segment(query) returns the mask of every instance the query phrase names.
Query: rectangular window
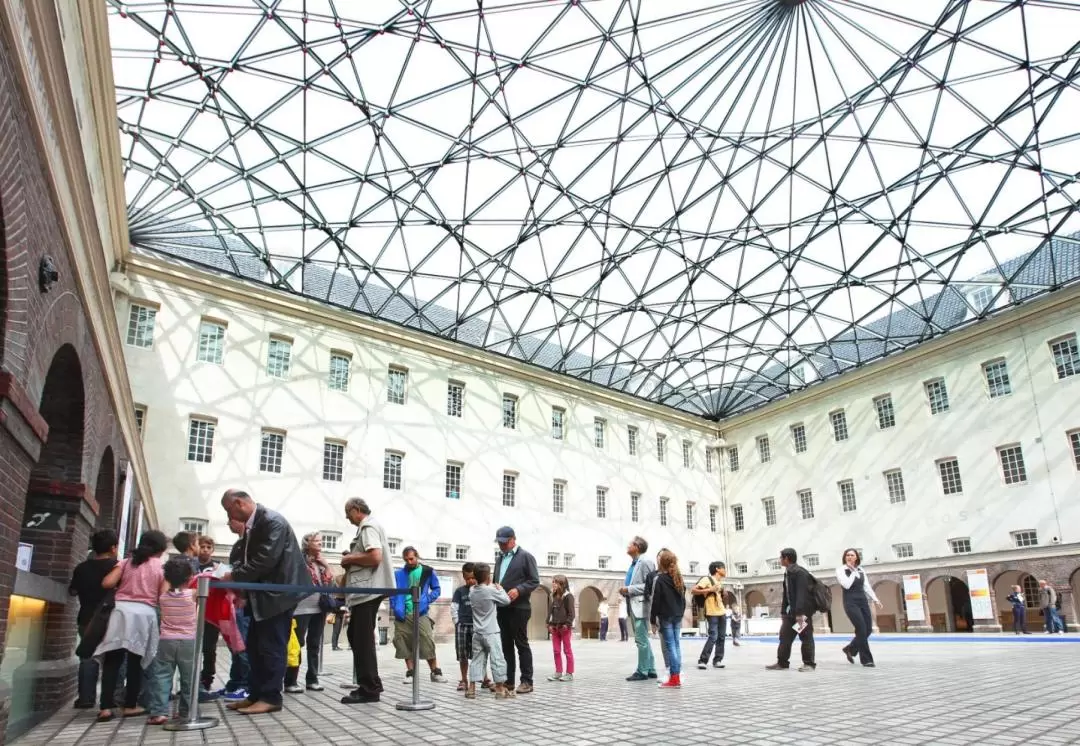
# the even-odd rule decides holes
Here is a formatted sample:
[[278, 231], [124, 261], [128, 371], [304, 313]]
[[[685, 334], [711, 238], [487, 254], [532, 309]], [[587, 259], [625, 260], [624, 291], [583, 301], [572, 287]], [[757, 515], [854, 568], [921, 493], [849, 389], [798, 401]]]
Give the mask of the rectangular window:
[[762, 501], [763, 510], [765, 517], [766, 526], [774, 526], [777, 522], [777, 517], [775, 505], [775, 499], [772, 497], [766, 497]]
[[504, 429], [517, 429], [518, 409], [518, 398], [510, 394], [504, 394], [502, 400], [502, 421]]
[[1068, 434], [1069, 441], [1076, 469], [1080, 472], [1080, 430], [1070, 431]]
[[445, 497], [448, 499], [459, 500], [461, 497], [462, 483], [462, 463], [454, 462], [447, 461], [445, 469]]
[[634, 456], [638, 454], [638, 429], [633, 426], [628, 426], [627, 430], [629, 455]]
[[814, 518], [814, 508], [812, 490], [799, 490], [797, 494], [799, 502], [802, 519], [806, 520]]
[[656, 439], [656, 454], [657, 460], [661, 463], [663, 463], [665, 459], [666, 447], [666, 435], [662, 434], [657, 434]]
[[281, 473], [285, 438], [284, 433], [263, 430], [261, 438], [259, 469], [261, 472], [274, 473]]
[[792, 425], [790, 429], [794, 451], [797, 454], [806, 452], [807, 448], [807, 442], [805, 428], [801, 422], [797, 424]]
[[1038, 546], [1037, 530], [1021, 530], [1015, 531], [1010, 534], [1015, 547], [1020, 548]]
[[553, 512], [558, 513], [565, 513], [565, 499], [566, 483], [562, 481], [557, 480], [553, 482], [553, 490], [552, 494], [553, 502]]
[[1026, 483], [1027, 479], [1026, 469], [1021, 446], [1017, 444], [997, 448], [1004, 481], [1007, 485]]
[[729, 468], [731, 472], [739, 472], [739, 454], [737, 446], [732, 446], [727, 449], [728, 454]]
[[693, 502], [686, 502], [686, 522], [688, 530], [693, 530], [696, 525], [696, 504]]
[[735, 573], [739, 575], [747, 575], [749, 571], [748, 567], [748, 563], [744, 562], [735, 562], [734, 565], [735, 569]]
[[814, 567], [818, 567], [820, 564], [820, 560], [819, 555], [815, 554], [808, 554], [803, 557], [806, 567], [810, 568]]
[[127, 345], [142, 348], [152, 348], [157, 309], [151, 306], [132, 304], [130, 308], [126, 340]]
[[320, 532], [320, 539], [323, 550], [333, 552], [339, 551], [339, 545], [340, 535], [336, 532]]
[[558, 407], [552, 407], [552, 438], [556, 440], [563, 440], [564, 436], [564, 422], [565, 410]]
[[641, 495], [638, 493], [631, 493], [630, 497], [631, 519], [632, 522], [636, 523], [640, 522], [640, 507]]
[[[734, 531], [743, 531], [745, 527], [744, 510], [742, 505], [732, 505], [732, 512]], [[710, 518], [712, 519], [715, 517], [711, 514]], [[716, 531], [714, 527], [712, 531]]]
[[838, 487], [841, 498], [842, 512], [853, 512], [857, 510], [856, 496], [852, 480], [843, 480], [838, 483]]
[[463, 414], [463, 401], [465, 384], [457, 381], [448, 381], [447, 388], [447, 415], [456, 418], [462, 418]]
[[609, 569], [611, 560], [611, 556], [600, 556], [598, 558], [597, 565], [598, 569], [603, 570]]
[[944, 379], [939, 378], [924, 383], [924, 388], [927, 398], [930, 412], [933, 416], [948, 411], [950, 407], [947, 389]]
[[350, 373], [352, 358], [348, 353], [331, 351], [327, 383], [329, 390], [344, 392], [348, 392], [350, 381]]
[[604, 487], [596, 487], [596, 513], [597, 517], [602, 519], [607, 517], [607, 499], [608, 489]]
[[692, 468], [692, 443], [688, 440], [682, 440], [682, 459], [684, 468]]
[[699, 563], [695, 561], [691, 561], [689, 564], [689, 575], [693, 576], [698, 574], [699, 567]]
[[323, 465], [323, 479], [327, 481], [341, 482], [343, 479], [343, 467], [345, 448], [345, 443], [326, 440], [324, 442]]
[[596, 417], [598, 418], [594, 418], [594, 446], [601, 449], [605, 448], [606, 421], [602, 418]]
[[971, 553], [972, 550], [970, 538], [957, 538], [949, 539], [948, 542], [950, 549], [953, 554], [962, 554]]
[[402, 543], [402, 540], [398, 538], [388, 538], [387, 541], [389, 550], [392, 556], [396, 558], [398, 555], [398, 550]]
[[713, 453], [711, 448], [707, 447], [704, 450], [704, 457], [706, 473], [712, 473], [713, 469]]
[[147, 411], [147, 407], [140, 404], [135, 404], [133, 409], [137, 432], [140, 438], [142, 437], [145, 426]]
[[506, 507], [515, 507], [516, 503], [516, 474], [508, 473], [504, 473], [503, 477], [502, 492], [502, 504]]
[[200, 324], [197, 352], [197, 361], [220, 365], [223, 363], [224, 342], [226, 329], [224, 323], [203, 319]]
[[266, 373], [271, 377], [281, 379], [287, 379], [290, 373], [291, 365], [291, 355], [292, 341], [284, 338], [270, 337], [268, 344], [267, 352]]
[[893, 552], [896, 559], [904, 559], [914, 557], [913, 546], [911, 543], [899, 543], [892, 545]]
[[213, 458], [213, 451], [216, 422], [192, 417], [189, 422], [188, 453], [186, 460], [201, 463], [211, 463]]
[[1076, 334], [1073, 334], [1051, 342], [1050, 346], [1058, 380], [1073, 376], [1080, 372], [1080, 351], [1078, 347]]
[[769, 439], [767, 435], [765, 435], [756, 437], [756, 445], [760, 462], [764, 464], [771, 461], [771, 449]]
[[835, 442], [842, 442], [848, 440], [848, 431], [846, 419], [846, 414], [844, 410], [838, 410], [830, 413], [830, 420]]
[[982, 368], [989, 398], [999, 398], [1011, 394], [1011, 383], [1006, 362], [1004, 358], [983, 363]]
[[563, 557], [563, 566], [566, 568], [571, 568], [575, 567], [576, 558], [574, 554], [566, 553]]
[[891, 395], [887, 394], [875, 398], [874, 403], [877, 419], [877, 427], [882, 430], [891, 428], [896, 425], [895, 412]]
[[660, 526], [668, 526], [668, 498], [660, 498], [659, 504], [660, 518]]
[[207, 532], [209, 524], [208, 520], [195, 518], [180, 518], [180, 531], [201, 535]]
[[719, 513], [719, 507], [714, 505], [709, 507], [710, 532], [714, 533], [718, 533]]
[[463, 562], [468, 560], [470, 550], [468, 546], [458, 545], [455, 548], [455, 561]]
[[408, 373], [406, 369], [395, 367], [389, 367], [387, 374], [387, 403], [404, 405], [406, 401]]
[[451, 546], [448, 544], [443, 544], [441, 543], [436, 545], [436, 560], [449, 560]]
[[384, 465], [383, 488], [390, 490], [402, 490], [403, 463], [403, 453], [388, 450], [384, 452]]
[[906, 502], [906, 495], [902, 472], [901, 470], [897, 469], [884, 472], [889, 500], [890, 504], [901, 504]]
[[958, 494], [962, 493], [963, 489], [961, 477], [957, 458], [938, 460], [937, 465], [942, 486], [945, 495]]
[[554, 567], [558, 565], [560, 556], [558, 553], [549, 552], [547, 555], [547, 566]]
[[780, 571], [781, 567], [779, 558], [772, 558], [765, 561], [769, 571], [774, 571], [772, 572]]

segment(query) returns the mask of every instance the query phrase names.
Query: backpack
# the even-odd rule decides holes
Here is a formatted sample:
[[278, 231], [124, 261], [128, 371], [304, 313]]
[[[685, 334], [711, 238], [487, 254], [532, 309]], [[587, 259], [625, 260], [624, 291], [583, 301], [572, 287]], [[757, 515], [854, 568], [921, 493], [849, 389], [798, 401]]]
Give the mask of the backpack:
[[832, 599], [831, 589], [826, 585], [822, 583], [812, 574], [808, 572], [809, 578], [809, 589], [815, 611], [823, 614], [831, 611]]
[[[691, 594], [692, 608], [695, 611], [703, 611], [706, 605], [707, 594]], [[711, 588], [715, 589], [718, 584], [714, 579], [710, 577], [710, 580], [712, 584]]]
[[646, 575], [643, 596], [643, 604], [648, 605], [651, 601], [654, 585], [658, 574], [658, 570], [653, 570]]

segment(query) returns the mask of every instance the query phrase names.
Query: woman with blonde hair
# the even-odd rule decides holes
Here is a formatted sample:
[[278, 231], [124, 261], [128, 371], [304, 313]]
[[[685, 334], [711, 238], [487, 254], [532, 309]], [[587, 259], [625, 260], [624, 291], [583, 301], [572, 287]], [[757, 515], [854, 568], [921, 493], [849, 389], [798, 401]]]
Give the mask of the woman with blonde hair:
[[[306, 689], [310, 691], [321, 691], [325, 688], [319, 682], [320, 657], [327, 614], [334, 597], [314, 592], [301, 600], [294, 613], [295, 635], [301, 651], [306, 645], [307, 655]], [[313, 532], [303, 536], [301, 546], [307, 568], [313, 583], [318, 586], [334, 585], [334, 579], [328, 563], [323, 559], [321, 533]], [[303, 693], [305, 689], [298, 684], [300, 663], [295, 667], [288, 667], [284, 691], [294, 694]]]
[[677, 555], [667, 549], [659, 554], [657, 576], [653, 589], [651, 603], [651, 615], [658, 624], [669, 672], [668, 680], [660, 684], [660, 688], [681, 688], [681, 663], [680, 632], [681, 624], [685, 611], [685, 597], [686, 587], [678, 567]]

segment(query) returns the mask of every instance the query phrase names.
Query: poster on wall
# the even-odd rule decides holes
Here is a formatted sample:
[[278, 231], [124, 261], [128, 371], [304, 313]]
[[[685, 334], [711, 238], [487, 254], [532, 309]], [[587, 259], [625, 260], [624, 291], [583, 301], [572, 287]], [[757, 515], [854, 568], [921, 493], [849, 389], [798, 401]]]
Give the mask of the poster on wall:
[[967, 579], [971, 603], [972, 615], [973, 619], [993, 619], [993, 611], [990, 594], [990, 590], [987, 572], [985, 569], [967, 570]]
[[920, 575], [916, 574], [914, 575], [904, 575], [903, 580], [904, 594], [906, 615], [909, 622], [925, 621], [923, 598]]
[[131, 508], [131, 502], [133, 490], [133, 482], [132, 467], [129, 460], [126, 464], [120, 528], [118, 534], [118, 556], [125, 557], [126, 548]]
[[454, 588], [454, 578], [451, 576], [444, 576], [440, 575], [437, 576], [440, 587], [440, 600], [448, 600], [452, 599]]

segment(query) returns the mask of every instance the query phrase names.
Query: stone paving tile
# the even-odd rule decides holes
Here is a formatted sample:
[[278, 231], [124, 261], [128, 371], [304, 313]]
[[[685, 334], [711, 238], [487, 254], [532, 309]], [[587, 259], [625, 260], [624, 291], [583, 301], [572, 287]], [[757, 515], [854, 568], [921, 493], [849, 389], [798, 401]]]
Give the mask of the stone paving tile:
[[[219, 726], [202, 732], [172, 733], [146, 726], [143, 718], [95, 725], [92, 713], [64, 710], [15, 742], [18, 746], [289, 746], [301, 744], [363, 744], [367, 746], [413, 746], [421, 744], [561, 744], [568, 746], [598, 746], [614, 743], [684, 746], [725, 742], [744, 744], [901, 744], [913, 746], [1004, 746], [1021, 743], [1057, 744], [1080, 743], [1080, 717], [1071, 684], [1080, 674], [1080, 645], [941, 642], [883, 642], [876, 647], [877, 669], [848, 666], [835, 639], [818, 641], [819, 669], [813, 673], [764, 671], [775, 655], [775, 642], [748, 639], [738, 648], [729, 647], [726, 669], [698, 672], [694, 666], [701, 641], [683, 641], [685, 687], [678, 691], [658, 691], [654, 684], [625, 682], [636, 660], [632, 643], [580, 641], [575, 644], [578, 671], [572, 683], [546, 683], [553, 667], [548, 644], [535, 644], [537, 692], [503, 703], [486, 696], [472, 703], [456, 692], [452, 646], [438, 649], [449, 683], [435, 686], [422, 678], [421, 695], [436, 702], [436, 710], [413, 713], [396, 711], [394, 705], [410, 696], [401, 663], [393, 660], [391, 647], [380, 647], [380, 667], [387, 691], [378, 705], [343, 706], [338, 702], [352, 667], [348, 651], [327, 652], [323, 692], [288, 697], [284, 712], [253, 719], [226, 712], [220, 704], [203, 705], [203, 713], [220, 719]], [[703, 716], [715, 718], [715, 726], [707, 730], [696, 724]]]

